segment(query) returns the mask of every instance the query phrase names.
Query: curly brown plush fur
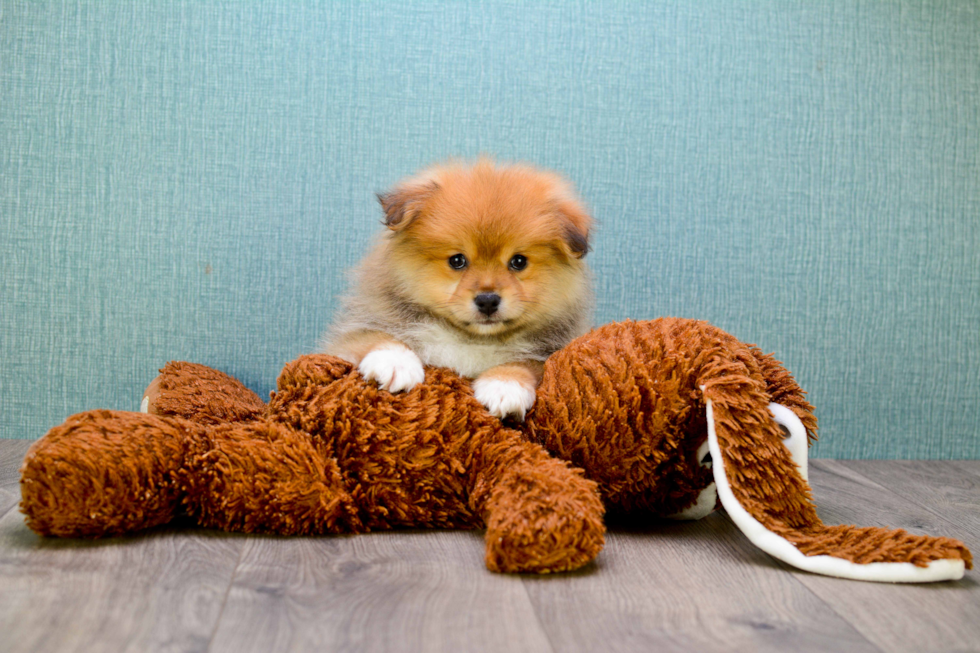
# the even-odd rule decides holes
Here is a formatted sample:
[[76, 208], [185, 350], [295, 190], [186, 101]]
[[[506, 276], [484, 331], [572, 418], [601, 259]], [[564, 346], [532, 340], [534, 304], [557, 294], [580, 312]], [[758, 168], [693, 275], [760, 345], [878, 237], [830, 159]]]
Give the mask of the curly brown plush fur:
[[934, 560], [961, 559], [971, 568], [971, 552], [958, 540], [908, 534], [902, 530], [824, 525], [817, 515], [809, 487], [782, 443], [783, 435], [768, 409], [769, 402], [780, 403], [796, 413], [812, 442], [818, 425], [803, 391], [775, 358], [702, 321], [662, 319], [649, 322], [626, 322], [607, 325], [567, 346], [549, 359], [537, 406], [526, 422], [529, 435], [559, 457], [583, 468], [588, 476], [598, 482], [606, 504], [617, 511], [647, 510], [659, 515], [671, 515], [688, 506], [712, 478], [711, 470], [697, 461], [694, 453], [707, 436], [705, 400], [713, 400], [716, 427], [733, 491], [740, 504], [769, 531], [785, 538], [807, 556], [827, 555], [862, 564], [874, 562], [909, 562], [922, 568]]
[[548, 359], [536, 402], [520, 432], [505, 427], [474, 399], [468, 382], [445, 369], [428, 369], [425, 382], [407, 393], [392, 395], [364, 381], [349, 363], [324, 355], [304, 356], [286, 365], [268, 405], [237, 381], [208, 367], [170, 362], [149, 390], [154, 414], [96, 411], [75, 415], [33, 445], [22, 468], [22, 509], [31, 528], [41, 534], [68, 537], [114, 535], [165, 523], [184, 510], [202, 526], [248, 532], [319, 534], [402, 527], [486, 528], [486, 566], [495, 571], [557, 571], [578, 568], [593, 559], [603, 547], [603, 501], [614, 511], [672, 515], [691, 505], [712, 482], [712, 470], [696, 456], [706, 437], [706, 404], [712, 402], [716, 434], [735, 496], [754, 518], [808, 555], [828, 555], [856, 562], [908, 562], [921, 567], [935, 560], [958, 559], [970, 566], [970, 553], [960, 542], [879, 529], [824, 526], [816, 515], [808, 487], [781, 441], [783, 435], [767, 408], [772, 400], [790, 408], [814, 438], [817, 423], [802, 391], [777, 360], [701, 321], [663, 319], [607, 325], [577, 340]]
[[38, 533], [65, 537], [114, 535], [169, 522], [182, 509], [204, 527], [247, 532], [266, 532], [292, 535], [355, 532], [398, 527], [487, 528], [487, 566], [494, 571], [556, 571], [577, 568], [594, 558], [604, 543], [603, 509], [594, 483], [487, 414], [471, 394], [467, 382], [443, 369], [429, 369], [425, 383], [408, 394], [392, 395], [364, 382], [349, 363], [324, 355], [312, 355], [288, 363], [278, 379], [278, 389], [267, 406], [235, 380], [201, 365], [168, 363], [157, 382], [156, 415], [98, 410], [76, 415], [38, 441], [28, 453], [22, 475], [22, 504], [29, 526]]

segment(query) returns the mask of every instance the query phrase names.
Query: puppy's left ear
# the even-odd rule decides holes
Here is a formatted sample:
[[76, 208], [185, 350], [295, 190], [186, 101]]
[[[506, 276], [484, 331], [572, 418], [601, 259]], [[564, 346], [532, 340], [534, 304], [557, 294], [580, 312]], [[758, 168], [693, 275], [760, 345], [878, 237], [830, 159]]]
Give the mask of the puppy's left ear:
[[379, 193], [377, 196], [385, 215], [384, 224], [393, 231], [399, 231], [407, 227], [423, 212], [426, 202], [439, 187], [435, 182], [427, 182], [423, 183], [408, 181], [385, 193]]
[[556, 208], [559, 215], [564, 219], [565, 226], [564, 238], [572, 253], [577, 258], [583, 258], [590, 250], [589, 242], [593, 221], [585, 207], [576, 199], [572, 197], [565, 197], [556, 201]]

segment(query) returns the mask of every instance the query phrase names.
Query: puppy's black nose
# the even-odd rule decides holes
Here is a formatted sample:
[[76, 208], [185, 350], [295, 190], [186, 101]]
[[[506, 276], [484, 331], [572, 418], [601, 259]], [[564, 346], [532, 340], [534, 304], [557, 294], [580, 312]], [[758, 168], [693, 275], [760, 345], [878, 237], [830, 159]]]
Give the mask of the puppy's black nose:
[[480, 293], [474, 298], [474, 302], [480, 312], [489, 317], [497, 311], [501, 301], [501, 297], [495, 293]]

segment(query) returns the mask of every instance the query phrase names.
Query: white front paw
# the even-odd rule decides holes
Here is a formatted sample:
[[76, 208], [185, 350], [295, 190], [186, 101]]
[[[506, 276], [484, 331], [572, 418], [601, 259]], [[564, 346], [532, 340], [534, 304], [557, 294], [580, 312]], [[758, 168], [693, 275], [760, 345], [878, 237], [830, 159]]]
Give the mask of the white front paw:
[[382, 389], [395, 393], [410, 390], [424, 380], [424, 369], [420, 359], [415, 353], [402, 345], [392, 344], [375, 349], [368, 353], [361, 361], [358, 368], [359, 372], [369, 381], [376, 381]]
[[533, 406], [535, 399], [535, 390], [519, 382], [502, 380], [493, 378], [485, 379], [476, 379], [473, 385], [474, 393], [477, 400], [486, 407], [491, 414], [502, 419], [507, 416], [515, 416], [523, 421], [526, 411]]

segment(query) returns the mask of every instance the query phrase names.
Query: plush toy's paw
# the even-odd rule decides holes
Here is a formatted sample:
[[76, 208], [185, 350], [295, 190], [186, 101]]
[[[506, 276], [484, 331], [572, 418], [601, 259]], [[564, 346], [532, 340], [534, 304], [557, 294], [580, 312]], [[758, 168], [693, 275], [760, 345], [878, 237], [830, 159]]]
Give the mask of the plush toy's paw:
[[526, 413], [534, 404], [536, 395], [535, 390], [520, 382], [489, 378], [479, 378], [473, 384], [474, 393], [477, 400], [486, 407], [491, 414], [501, 419], [510, 416], [523, 420]]
[[410, 390], [423, 381], [425, 375], [422, 363], [418, 356], [408, 348], [400, 344], [390, 344], [373, 350], [361, 360], [358, 370], [367, 381], [376, 381], [382, 389], [395, 393]]

